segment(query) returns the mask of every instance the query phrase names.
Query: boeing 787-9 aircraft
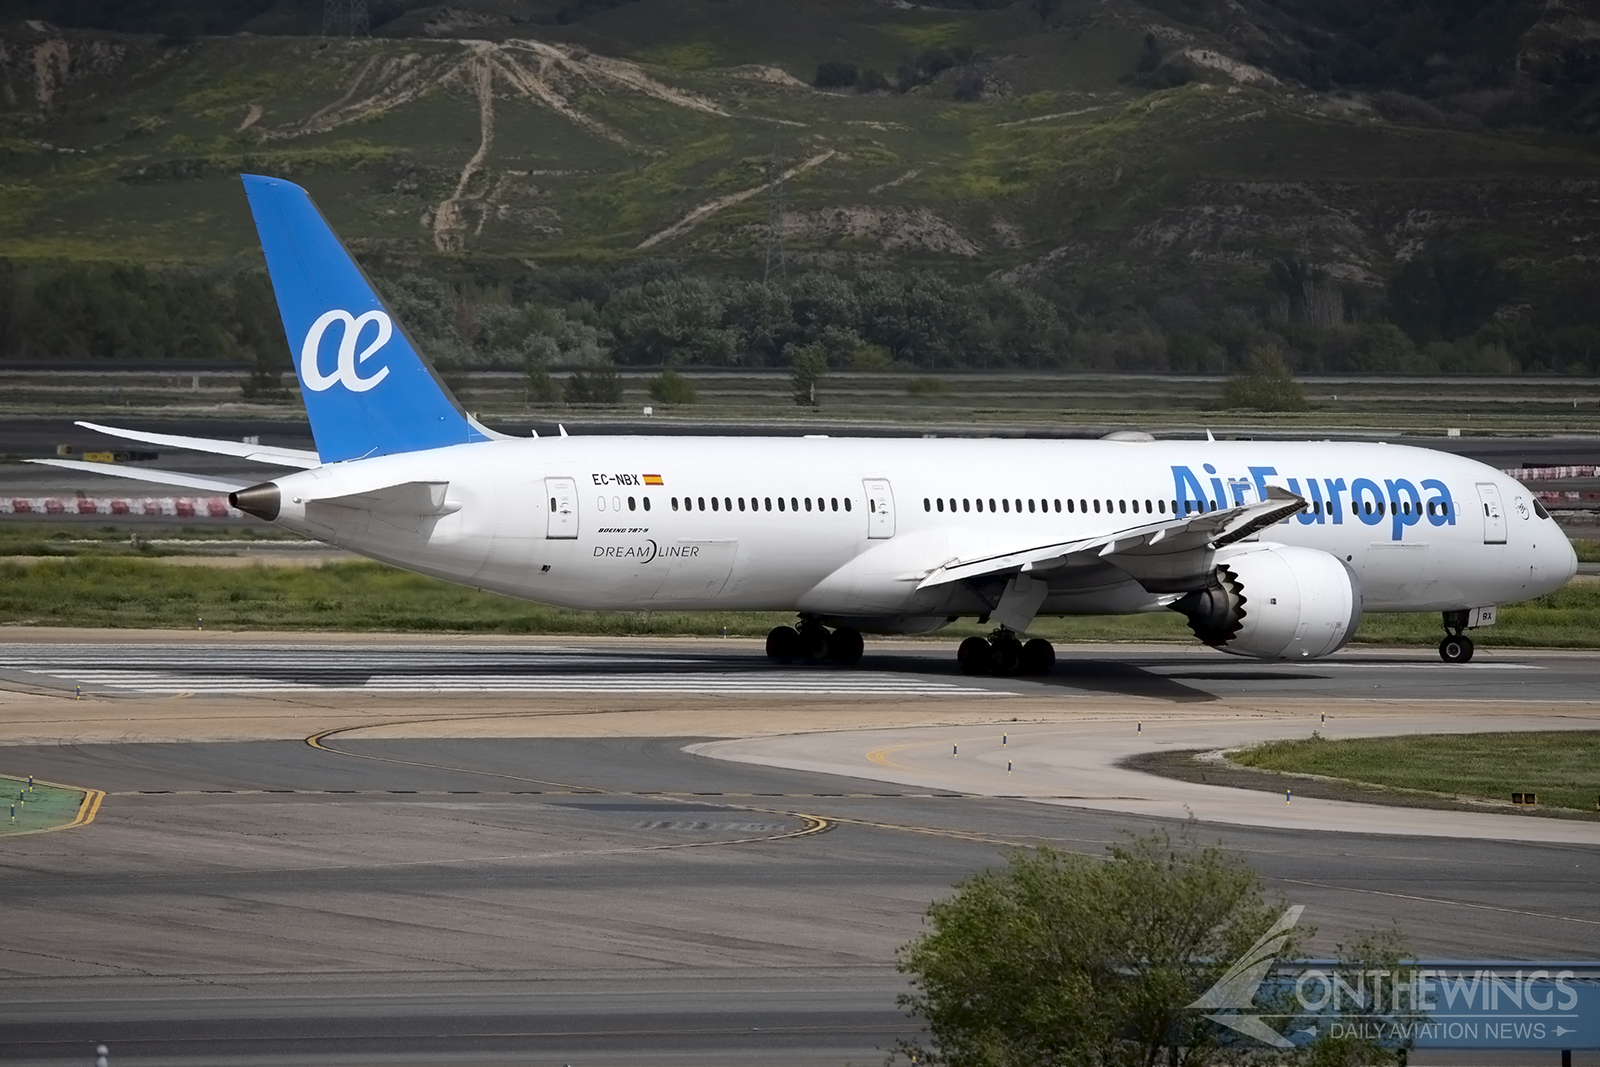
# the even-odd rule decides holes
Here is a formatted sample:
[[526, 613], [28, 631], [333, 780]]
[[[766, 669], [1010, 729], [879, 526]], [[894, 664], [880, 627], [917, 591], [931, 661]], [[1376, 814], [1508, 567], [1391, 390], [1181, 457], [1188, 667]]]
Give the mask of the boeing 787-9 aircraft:
[[130, 440], [236, 456], [293, 470], [251, 487], [188, 474], [50, 459], [38, 463], [229, 493], [235, 507], [294, 532], [426, 575], [544, 603], [584, 609], [795, 611], [797, 622], [770, 632], [766, 652], [777, 661], [858, 662], [865, 634], [928, 634], [965, 615], [995, 627], [991, 636], [962, 641], [957, 658], [967, 673], [1042, 673], [1055, 661], [1050, 643], [1026, 635], [1038, 616], [1180, 611], [1201, 642], [1229, 653], [1268, 659], [1316, 659], [1345, 646], [1365, 612], [1442, 611], [1446, 662], [1472, 658], [1468, 628], [1493, 621], [1494, 606], [1559, 589], [1577, 570], [1570, 542], [1530, 492], [1495, 469], [1446, 453], [1382, 443], [594, 436], [514, 438], [479, 425], [455, 400], [302, 189], [278, 178], [243, 176], [315, 437], [316, 452], [82, 425]]

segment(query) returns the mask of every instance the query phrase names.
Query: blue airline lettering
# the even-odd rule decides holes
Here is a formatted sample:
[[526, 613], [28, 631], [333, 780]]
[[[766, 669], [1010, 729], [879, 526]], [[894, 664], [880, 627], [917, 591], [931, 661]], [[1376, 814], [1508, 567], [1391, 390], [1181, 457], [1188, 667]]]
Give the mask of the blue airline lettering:
[[[1347, 483], [1343, 478], [1305, 478], [1303, 492], [1301, 478], [1284, 478], [1289, 491], [1309, 499], [1313, 505], [1293, 518], [1303, 525], [1343, 525], [1345, 513], [1343, 495], [1349, 493], [1350, 510], [1364, 525], [1377, 526], [1388, 516], [1392, 541], [1402, 541], [1407, 528], [1419, 524], [1424, 516], [1432, 527], [1456, 525], [1456, 508], [1447, 484], [1433, 477], [1416, 482], [1406, 478], [1384, 479], [1381, 487], [1374, 479], [1357, 478]], [[1212, 510], [1219, 506], [1242, 506], [1252, 490], [1257, 501], [1266, 499], [1269, 479], [1280, 477], [1276, 466], [1248, 466], [1249, 477], [1220, 476], [1212, 464], [1202, 466], [1215, 497], [1209, 502], [1201, 478], [1188, 465], [1172, 465], [1176, 514], [1185, 515]]]

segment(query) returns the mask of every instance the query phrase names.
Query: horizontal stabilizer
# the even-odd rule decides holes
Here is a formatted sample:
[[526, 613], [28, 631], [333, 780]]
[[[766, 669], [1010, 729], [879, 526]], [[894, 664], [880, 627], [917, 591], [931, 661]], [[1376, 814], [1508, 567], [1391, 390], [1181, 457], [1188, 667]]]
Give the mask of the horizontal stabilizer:
[[240, 442], [182, 436], [110, 427], [85, 421], [77, 421], [75, 425], [111, 436], [133, 441], [237, 457], [260, 463], [309, 469], [322, 465], [317, 452]]
[[190, 473], [169, 471], [148, 468], [120, 466], [104, 463], [56, 459], [33, 459], [26, 462], [101, 475], [226, 494], [244, 488], [246, 484], [235, 480], [223, 480]]

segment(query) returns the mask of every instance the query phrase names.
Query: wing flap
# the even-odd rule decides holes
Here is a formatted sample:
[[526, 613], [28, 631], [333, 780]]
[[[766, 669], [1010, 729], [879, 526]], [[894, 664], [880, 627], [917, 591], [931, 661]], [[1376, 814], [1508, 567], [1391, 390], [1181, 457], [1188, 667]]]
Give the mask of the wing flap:
[[75, 425], [101, 433], [128, 440], [242, 458], [260, 463], [308, 469], [322, 465], [316, 452], [240, 442], [183, 436], [117, 428], [78, 420]]
[[1255, 503], [1179, 518], [1170, 518], [1093, 538], [1033, 546], [1014, 551], [946, 561], [921, 579], [918, 590], [976, 578], [1014, 573], [1035, 574], [1066, 566], [1074, 556], [1091, 555], [1123, 568], [1139, 579], [1140, 562], [1149, 560], [1152, 570], [1174, 576], [1186, 571], [1204, 572], [1199, 560], [1214, 549], [1235, 543], [1304, 509], [1306, 500], [1283, 489], [1269, 485], [1265, 499]]

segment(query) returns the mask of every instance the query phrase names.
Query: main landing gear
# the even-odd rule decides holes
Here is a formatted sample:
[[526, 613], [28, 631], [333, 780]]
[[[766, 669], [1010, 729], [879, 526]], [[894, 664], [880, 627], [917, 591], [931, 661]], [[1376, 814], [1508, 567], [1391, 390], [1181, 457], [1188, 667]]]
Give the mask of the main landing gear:
[[956, 654], [962, 673], [969, 675], [1031, 675], [1048, 673], [1055, 663], [1055, 651], [1050, 642], [1036, 638], [1023, 643], [1012, 631], [1001, 629], [995, 631], [989, 638], [971, 637], [962, 642]]
[[766, 642], [766, 652], [769, 658], [778, 663], [811, 662], [830, 662], [841, 665], [856, 665], [862, 657], [864, 644], [860, 632], [850, 627], [840, 627], [829, 630], [815, 619], [802, 617], [797, 627], [779, 626], [769, 632]]
[[1444, 611], [1443, 618], [1447, 635], [1438, 646], [1441, 659], [1448, 663], [1466, 663], [1472, 660], [1474, 652], [1474, 642], [1465, 635], [1467, 611]]

